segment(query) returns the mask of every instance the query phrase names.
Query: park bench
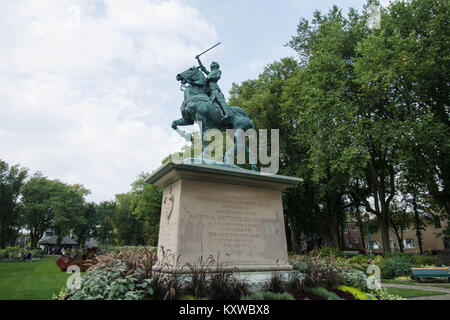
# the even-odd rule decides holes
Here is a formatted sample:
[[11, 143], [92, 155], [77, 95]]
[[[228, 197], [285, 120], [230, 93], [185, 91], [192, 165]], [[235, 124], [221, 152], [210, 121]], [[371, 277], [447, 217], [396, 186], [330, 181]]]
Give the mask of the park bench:
[[357, 255], [361, 253], [358, 251], [343, 251], [343, 254], [348, 257], [356, 256]]
[[412, 272], [414, 277], [418, 279], [427, 278], [447, 278], [450, 282], [450, 275], [449, 271], [450, 269], [447, 267], [438, 267], [434, 268], [412, 268]]

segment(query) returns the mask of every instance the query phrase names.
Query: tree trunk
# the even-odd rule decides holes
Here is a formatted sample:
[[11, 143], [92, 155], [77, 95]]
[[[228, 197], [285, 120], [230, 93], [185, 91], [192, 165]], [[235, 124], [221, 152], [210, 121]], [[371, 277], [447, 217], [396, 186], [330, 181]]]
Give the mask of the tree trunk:
[[336, 222], [335, 219], [335, 215], [332, 215], [332, 217], [330, 217], [331, 222], [329, 225], [329, 236], [331, 241], [332, 247], [339, 249], [340, 248], [339, 233], [339, 226]]
[[361, 237], [361, 241], [362, 249], [369, 248], [368, 243], [366, 247], [365, 239], [365, 228], [364, 224], [361, 219], [361, 218], [358, 213], [358, 215], [357, 222]]
[[396, 227], [394, 227], [394, 232], [397, 238], [397, 239], [399, 246], [400, 252], [404, 253], [403, 242], [403, 236], [399, 234], [398, 228]]
[[7, 234], [6, 227], [6, 223], [2, 223], [2, 225], [0, 227], [0, 248], [5, 248]]
[[39, 240], [39, 239], [35, 233], [30, 233], [31, 247], [33, 248], [37, 248], [37, 244]]
[[296, 230], [292, 227], [290, 225], [290, 231], [291, 249], [296, 253], [300, 253], [301, 251], [301, 249], [297, 241], [297, 234]]
[[416, 235], [418, 239], [419, 249], [421, 254], [423, 254], [422, 232], [421, 229], [421, 223], [419, 215], [417, 208], [416, 194], [414, 192], [413, 197], [413, 209], [414, 213], [415, 225]]
[[387, 253], [391, 253], [390, 243], [389, 236], [389, 220], [385, 221], [386, 217], [385, 215], [378, 218], [378, 219], [380, 226], [380, 231], [382, 238], [383, 254], [386, 255]]

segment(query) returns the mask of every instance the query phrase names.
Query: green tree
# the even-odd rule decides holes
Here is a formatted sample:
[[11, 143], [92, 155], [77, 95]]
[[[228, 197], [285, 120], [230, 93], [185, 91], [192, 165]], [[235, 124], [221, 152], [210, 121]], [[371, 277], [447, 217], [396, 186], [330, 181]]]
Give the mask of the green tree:
[[25, 227], [30, 231], [31, 247], [37, 248], [38, 242], [43, 236], [44, 232], [52, 227], [54, 223], [54, 212], [53, 208], [54, 202], [53, 198], [58, 190], [63, 185], [58, 181], [53, 181], [48, 179], [40, 173], [36, 173], [25, 183], [22, 190], [21, 205], [21, 219]]
[[86, 222], [85, 218], [83, 216], [85, 208], [85, 201], [84, 197], [89, 194], [89, 190], [85, 189], [82, 185], [74, 184], [76, 185], [69, 185], [62, 183], [60, 183], [57, 190], [52, 198], [54, 213], [54, 227], [57, 237], [57, 245], [60, 245], [61, 241], [64, 236], [69, 234]]
[[143, 236], [143, 227], [137, 216], [133, 213], [136, 207], [136, 196], [132, 191], [127, 193], [119, 194], [115, 195], [116, 209], [111, 220], [113, 228], [113, 233], [116, 243], [120, 245], [141, 245], [145, 244]]
[[99, 220], [98, 220], [96, 204], [92, 202], [83, 205], [79, 215], [74, 217], [75, 221], [73, 221], [73, 227], [72, 231], [81, 247], [84, 247], [86, 241], [95, 235], [95, 231], [97, 226], [98, 226]]
[[449, 97], [448, 93], [449, 81], [449, 50], [450, 36], [448, 22], [450, 3], [444, 0], [415, 0], [408, 2], [394, 2], [382, 13], [381, 28], [375, 31], [358, 45], [358, 52], [360, 56], [354, 64], [362, 89], [363, 99], [376, 107], [378, 120], [381, 126], [380, 131], [384, 132], [385, 146], [391, 146], [392, 151], [398, 154], [400, 170], [395, 169], [399, 174], [404, 175], [407, 181], [425, 186], [432, 197], [445, 211], [448, 217], [450, 213], [450, 166]]
[[312, 168], [308, 162], [309, 141], [299, 124], [299, 116], [302, 105], [300, 87], [303, 69], [293, 58], [283, 58], [282, 60], [268, 65], [256, 80], [248, 80], [239, 85], [233, 84], [231, 95], [230, 104], [242, 106], [253, 120], [257, 129], [279, 129], [280, 169], [280, 174], [299, 176], [305, 180], [297, 186], [288, 189], [283, 193], [285, 208], [284, 206], [289, 235], [288, 242], [293, 250], [299, 251], [299, 241], [301, 233], [310, 235], [311, 238], [323, 238], [337, 248], [342, 247], [339, 234], [344, 218], [343, 192], [335, 192], [342, 189], [340, 180], [342, 176], [337, 175], [324, 177], [320, 182], [312, 180]]
[[113, 241], [113, 231], [112, 218], [116, 209], [116, 203], [113, 201], [104, 201], [96, 206], [97, 216], [97, 225], [94, 232], [94, 237], [102, 244], [111, 244]]
[[414, 219], [412, 212], [408, 211], [407, 205], [406, 205], [405, 201], [399, 201], [395, 200], [391, 202], [390, 213], [390, 227], [396, 236], [400, 251], [404, 253], [403, 241], [403, 237], [404, 231], [410, 227], [413, 223]]
[[143, 228], [143, 235], [145, 240], [145, 244], [154, 246], [158, 245], [159, 226], [161, 210], [162, 194], [162, 189], [148, 183], [146, 185], [145, 180], [151, 175], [146, 173], [141, 173], [136, 181], [132, 185], [132, 190], [136, 195], [136, 207], [134, 213], [142, 224]]
[[4, 248], [8, 244], [13, 244], [15, 241], [19, 227], [19, 214], [18, 205], [21, 191], [28, 174], [28, 170], [17, 165], [10, 166], [4, 161], [0, 159], [0, 248]]

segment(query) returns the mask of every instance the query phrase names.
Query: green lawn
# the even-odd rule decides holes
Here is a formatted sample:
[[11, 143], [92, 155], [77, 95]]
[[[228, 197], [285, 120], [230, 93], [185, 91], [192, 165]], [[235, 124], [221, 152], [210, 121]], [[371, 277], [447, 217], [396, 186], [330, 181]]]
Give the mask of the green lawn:
[[446, 283], [426, 282], [418, 282], [412, 281], [392, 280], [382, 280], [383, 283], [402, 284], [409, 285], [426, 286], [435, 287], [446, 288], [450, 289], [450, 283]]
[[402, 297], [405, 298], [420, 297], [425, 296], [442, 295], [446, 293], [441, 292], [432, 291], [416, 289], [399, 288], [391, 287], [386, 287], [387, 291], [391, 294], [397, 295]]
[[56, 264], [56, 257], [47, 257], [33, 262], [0, 262], [0, 300], [42, 300], [51, 299], [52, 295], [59, 292], [62, 287], [66, 286], [66, 280], [70, 275], [69, 273], [61, 272]]

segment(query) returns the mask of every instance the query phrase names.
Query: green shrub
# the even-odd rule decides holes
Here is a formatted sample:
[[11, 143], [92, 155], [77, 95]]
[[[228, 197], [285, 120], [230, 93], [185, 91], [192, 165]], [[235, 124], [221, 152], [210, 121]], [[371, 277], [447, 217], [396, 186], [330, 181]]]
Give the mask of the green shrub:
[[368, 291], [367, 282], [368, 277], [366, 273], [359, 270], [351, 269], [349, 270], [340, 270], [339, 274], [340, 282], [344, 285], [345, 285], [357, 288], [363, 291]]
[[249, 296], [244, 297], [242, 300], [295, 300], [293, 296], [291, 294], [287, 293], [276, 293], [268, 291], [259, 291]]
[[305, 256], [303, 257], [298, 257], [297, 260], [291, 262], [295, 269], [299, 271], [302, 275], [302, 285], [309, 287], [324, 287], [331, 288], [339, 284], [339, 276], [333, 263], [327, 259], [322, 259], [322, 260], [318, 257], [313, 257]]
[[354, 287], [341, 285], [336, 288], [337, 289], [341, 291], [347, 292], [352, 294], [357, 300], [378, 300], [375, 298], [371, 298], [364, 292]]
[[446, 249], [438, 253], [437, 256], [436, 264], [439, 266], [450, 266], [450, 249]]
[[328, 257], [332, 256], [337, 257], [341, 257], [343, 256], [342, 252], [338, 249], [330, 247], [320, 247], [322, 248], [315, 249], [312, 254], [312, 256], [317, 257]]
[[422, 266], [426, 266], [435, 265], [437, 261], [437, 257], [433, 256], [421, 255], [414, 255], [413, 257], [414, 263], [415, 265]]
[[412, 276], [412, 271], [411, 269], [414, 265], [412, 257], [405, 254], [394, 254], [391, 259], [386, 259], [380, 264], [381, 277], [385, 279], [391, 279], [396, 277], [405, 276]]
[[191, 295], [186, 295], [181, 297], [180, 296], [179, 300], [197, 300], [197, 299], [195, 296]]
[[337, 293], [331, 292], [322, 287], [316, 287], [314, 288], [309, 288], [308, 291], [318, 296], [320, 296], [328, 300], [344, 300], [336, 294]]
[[363, 264], [369, 264], [368, 261], [369, 257], [368, 257], [364, 255], [361, 254], [348, 258], [348, 262], [352, 263]]
[[14, 259], [16, 259], [19, 252], [19, 251], [23, 253], [24, 250], [17, 246], [9, 246], [5, 248], [6, 252], [5, 258]]
[[33, 259], [36, 258], [41, 258], [42, 256], [42, 251], [39, 249], [33, 249], [31, 250], [30, 250], [32, 254]]
[[276, 293], [281, 293], [285, 292], [286, 286], [286, 282], [283, 277], [282, 273], [278, 272], [273, 272], [268, 282], [268, 291]]
[[[81, 286], [79, 290], [75, 289], [69, 289], [70, 300], [138, 300], [142, 299], [146, 296], [151, 296], [153, 292], [149, 279], [145, 279], [140, 283], [136, 277], [126, 277], [119, 271], [97, 270], [94, 272], [90, 272], [84, 275], [81, 279]], [[125, 267], [122, 271], [126, 271]]]

